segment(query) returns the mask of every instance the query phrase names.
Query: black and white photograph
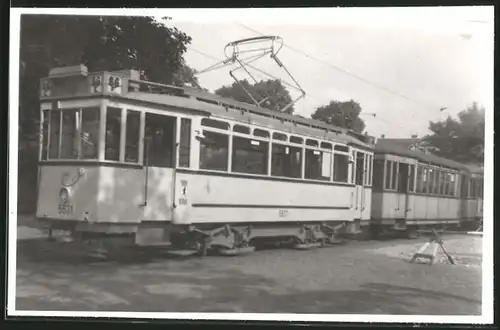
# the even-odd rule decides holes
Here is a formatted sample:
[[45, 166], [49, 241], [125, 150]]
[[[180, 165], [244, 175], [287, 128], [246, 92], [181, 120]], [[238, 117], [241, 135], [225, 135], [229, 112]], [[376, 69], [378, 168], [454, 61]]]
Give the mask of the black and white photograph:
[[189, 9], [11, 8], [9, 82], [8, 316], [129, 318], [329, 322], [389, 322], [487, 324], [493, 322], [493, 212], [494, 6], [434, 7], [224, 8]]

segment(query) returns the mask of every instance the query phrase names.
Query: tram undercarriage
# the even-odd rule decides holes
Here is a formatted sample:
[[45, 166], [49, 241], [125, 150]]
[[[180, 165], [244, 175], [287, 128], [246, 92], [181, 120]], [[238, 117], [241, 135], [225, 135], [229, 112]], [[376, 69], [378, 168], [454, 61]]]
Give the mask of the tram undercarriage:
[[242, 224], [218, 224], [174, 225], [169, 222], [162, 226], [138, 225], [124, 225], [88, 224], [82, 228], [80, 223], [70, 226], [66, 223], [60, 223], [49, 227], [49, 239], [53, 239], [51, 233], [55, 229], [62, 229], [71, 233], [71, 237], [67, 237], [62, 241], [84, 243], [88, 255], [99, 258], [106, 258], [132, 248], [139, 249], [164, 249], [169, 255], [182, 256], [197, 255], [203, 257], [209, 254], [214, 255], [234, 256], [251, 253], [260, 248], [271, 247], [280, 247], [304, 250], [335, 245], [344, 243], [341, 237], [349, 222], [336, 222], [287, 223], [278, 225], [274, 223]]

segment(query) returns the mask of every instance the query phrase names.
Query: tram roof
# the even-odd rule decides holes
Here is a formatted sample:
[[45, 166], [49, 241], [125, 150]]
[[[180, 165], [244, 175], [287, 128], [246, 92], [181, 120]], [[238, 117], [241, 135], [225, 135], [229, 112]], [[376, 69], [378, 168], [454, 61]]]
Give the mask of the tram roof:
[[[138, 70], [123, 70], [88, 73], [84, 64], [79, 66], [55, 68], [50, 71], [48, 77], [41, 80], [56, 80], [60, 81], [54, 87], [53, 95], [40, 97], [46, 100], [69, 94], [88, 94], [88, 87], [94, 83], [93, 79], [97, 77], [97, 86], [101, 81], [106, 81], [115, 77], [120, 77], [127, 88], [118, 92], [109, 92], [103, 89], [99, 93], [113, 97], [122, 98], [153, 104], [193, 110], [202, 113], [263, 126], [297, 134], [306, 135], [314, 138], [342, 142], [373, 151], [374, 146], [372, 137], [362, 135], [351, 130], [332, 125], [316, 120], [259, 107], [251, 104], [237, 101], [194, 88], [173, 86], [164, 84], [140, 80], [140, 76]], [[61, 80], [76, 76], [84, 79], [77, 88], [73, 88], [69, 91]], [[90, 94], [98, 93], [95, 91]]]
[[375, 148], [375, 152], [385, 154], [392, 154], [400, 156], [412, 158], [416, 159], [420, 161], [448, 167], [458, 170], [465, 170], [470, 172], [470, 168], [461, 163], [448, 159], [431, 154], [427, 154], [422, 152], [413, 151], [398, 143], [389, 139], [379, 139], [376, 144]]
[[174, 95], [156, 93], [142, 92], [127, 92], [124, 97], [144, 102], [152, 102], [158, 104], [174, 106], [180, 108], [186, 108], [203, 112], [222, 119], [234, 120], [244, 124], [256, 125], [313, 138], [354, 145], [366, 149], [373, 150], [373, 145], [364, 142], [351, 135], [348, 129], [338, 127], [315, 120], [261, 108], [248, 104], [224, 98], [205, 92], [195, 91], [178, 87]]

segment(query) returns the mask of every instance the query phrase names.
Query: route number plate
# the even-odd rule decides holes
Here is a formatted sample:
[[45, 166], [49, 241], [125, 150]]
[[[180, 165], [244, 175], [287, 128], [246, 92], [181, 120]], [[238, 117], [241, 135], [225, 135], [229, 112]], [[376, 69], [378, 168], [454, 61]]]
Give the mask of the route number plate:
[[288, 215], [288, 210], [279, 210], [279, 217], [287, 217]]
[[73, 214], [73, 205], [68, 203], [60, 203], [58, 207], [58, 213], [62, 215], [69, 215]]

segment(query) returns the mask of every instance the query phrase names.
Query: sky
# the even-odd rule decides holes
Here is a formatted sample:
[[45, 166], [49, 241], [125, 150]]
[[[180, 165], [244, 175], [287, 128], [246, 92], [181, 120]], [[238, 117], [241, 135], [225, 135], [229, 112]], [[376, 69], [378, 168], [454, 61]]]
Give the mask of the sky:
[[[277, 55], [287, 69], [306, 92], [306, 97], [295, 104], [295, 114], [309, 117], [317, 107], [328, 104], [331, 100], [344, 101], [352, 99], [360, 103], [368, 134], [379, 137], [383, 134], [387, 137], [402, 138], [417, 134], [421, 136], [428, 134], [429, 121], [444, 120], [448, 115], [453, 117], [476, 101], [488, 111], [493, 111], [493, 46], [494, 42], [493, 7], [365, 8], [259, 9], [228, 9], [179, 11], [158, 9], [154, 16], [158, 18], [169, 16], [163, 22], [170, 27], [175, 27], [191, 36], [192, 40], [184, 57], [189, 66], [200, 71], [226, 58], [224, 54], [225, 45], [235, 40], [262, 35], [281, 36], [285, 45]], [[200, 84], [211, 91], [234, 82], [229, 74], [230, 66], [198, 75]], [[288, 82], [292, 82], [281, 68], [267, 56], [253, 63], [256, 67]], [[298, 92], [289, 88], [292, 98], [299, 96]], [[262, 74], [252, 71], [258, 79], [267, 79]], [[241, 72], [238, 77], [249, 78]]]

